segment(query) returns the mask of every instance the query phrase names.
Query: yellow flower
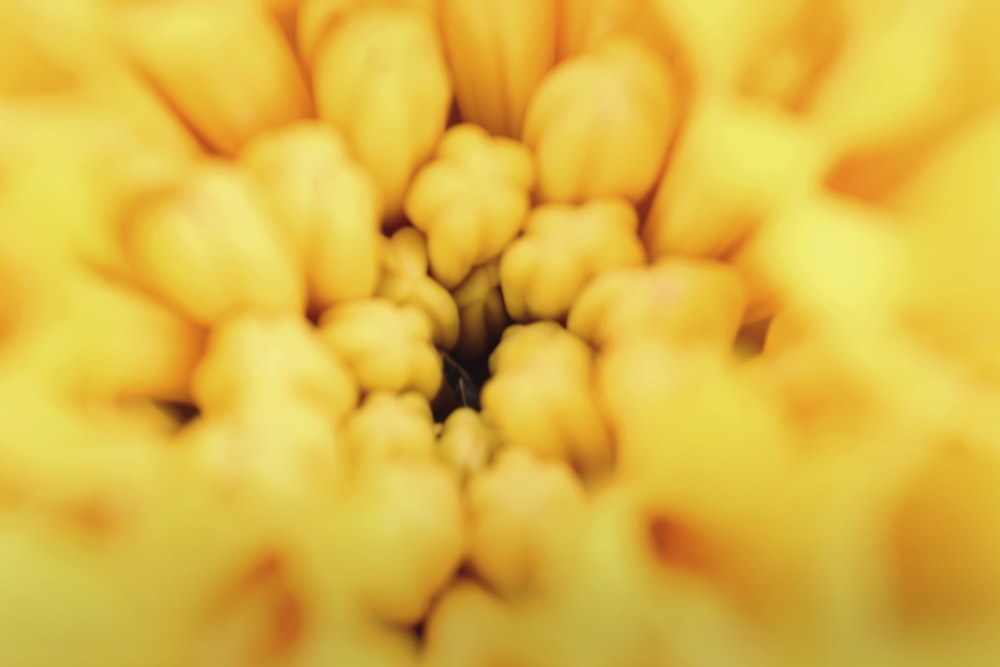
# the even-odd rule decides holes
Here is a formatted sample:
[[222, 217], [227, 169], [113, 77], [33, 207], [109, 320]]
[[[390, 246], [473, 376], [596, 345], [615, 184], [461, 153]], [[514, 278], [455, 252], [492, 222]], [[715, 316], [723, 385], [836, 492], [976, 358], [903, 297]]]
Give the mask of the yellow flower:
[[383, 622], [403, 626], [412, 625], [424, 617], [435, 595], [455, 573], [461, 559], [463, 545], [462, 508], [456, 483], [450, 473], [436, 462], [418, 461], [403, 464], [374, 466], [356, 477], [356, 492], [343, 510], [345, 518], [356, 530], [350, 542], [339, 545], [340, 549], [349, 551], [351, 584], [365, 610]]
[[412, 306], [400, 306], [381, 297], [366, 300], [346, 302], [324, 311], [319, 324], [321, 338], [347, 363], [363, 391], [367, 392], [381, 390], [396, 392], [414, 389], [429, 399], [437, 394], [442, 378], [441, 360], [432, 343], [432, 326], [422, 312]]
[[203, 414], [210, 415], [266, 411], [284, 404], [310, 409], [328, 417], [333, 424], [353, 411], [358, 403], [358, 389], [348, 367], [323, 344], [304, 319], [297, 317], [264, 318], [257, 316], [245, 316], [229, 320], [212, 330], [206, 353], [192, 376], [192, 390], [195, 401]]
[[413, 227], [403, 227], [384, 240], [382, 253], [383, 263], [382, 277], [376, 294], [402, 305], [407, 304], [420, 308], [434, 325], [433, 342], [439, 349], [450, 350], [455, 346], [459, 337], [459, 312], [452, 295], [428, 275], [429, 268], [426, 237]]
[[968, 447], [935, 452], [924, 461], [909, 478], [892, 511], [890, 534], [891, 543], [889, 558], [896, 576], [892, 584], [903, 622], [913, 628], [975, 617], [982, 609], [996, 609], [1000, 602], [1000, 541], [995, 532], [982, 529], [1000, 519], [1000, 501], [995, 490], [1000, 478], [1000, 462], [996, 453]]
[[1000, 207], [1000, 197], [991, 176], [1000, 154], [1000, 115], [993, 111], [963, 129], [931, 155], [922, 173], [896, 195], [893, 207], [913, 222], [906, 231], [915, 274], [907, 296], [907, 310], [921, 331], [927, 332], [942, 353], [962, 359], [985, 377], [1000, 379], [1000, 350], [993, 342], [1000, 331], [1000, 310], [993, 296], [1000, 287], [1000, 277], [996, 269], [996, 250], [1000, 245], [1000, 232], [995, 223]]
[[187, 462], [196, 466], [223, 495], [238, 497], [251, 504], [270, 502], [276, 508], [316, 498], [317, 485], [327, 485], [331, 491], [343, 487], [349, 471], [343, 446], [339, 439], [335, 423], [320, 411], [288, 400], [265, 406], [257, 405], [251, 410], [225, 413], [218, 411], [206, 418], [200, 418], [190, 427], [181, 432], [178, 443]]
[[609, 198], [591, 201], [583, 206], [544, 205], [534, 209], [527, 219], [523, 235], [512, 242], [502, 256], [500, 263], [500, 276], [504, 305], [513, 320], [522, 322], [541, 319], [560, 320], [565, 317], [580, 291], [594, 276], [607, 269], [642, 265], [645, 258], [645, 251], [637, 236], [639, 222], [634, 208], [622, 199]]
[[502, 440], [523, 447], [543, 456], [564, 459], [585, 474], [598, 472], [611, 462], [611, 439], [592, 391], [592, 371], [593, 353], [585, 342], [553, 322], [541, 322], [527, 325], [514, 325], [506, 329], [499, 345], [490, 357], [491, 377], [484, 386], [481, 395], [483, 414], [495, 427]]
[[208, 161], [192, 170], [176, 192], [153, 196], [138, 205], [133, 217], [126, 224], [126, 247], [137, 275], [196, 322], [210, 324], [249, 308], [269, 313], [291, 314], [303, 312], [307, 303], [304, 281], [291, 249], [268, 216], [249, 179], [235, 168]]
[[253, 138], [239, 157], [238, 165], [247, 171], [256, 191], [304, 270], [309, 290], [311, 307], [321, 309], [340, 301], [373, 296], [379, 278], [381, 245], [380, 224], [382, 213], [380, 198], [374, 182], [367, 172], [352, 160], [337, 132], [326, 125], [314, 122], [303, 122]]
[[601, 273], [583, 289], [569, 313], [567, 328], [583, 339], [599, 347], [630, 337], [651, 335], [670, 343], [682, 346], [708, 346], [721, 352], [732, 344], [742, 322], [746, 298], [742, 280], [737, 272], [722, 262], [679, 258], [663, 259], [648, 267], [613, 269]]
[[501, 596], [514, 597], [524, 593], [554, 592], [576, 554], [579, 541], [586, 526], [587, 498], [578, 479], [564, 462], [540, 461], [525, 451], [514, 448], [504, 451], [493, 466], [472, 477], [467, 490], [470, 525], [468, 563], [478, 577]]
[[650, 191], [661, 171], [669, 143], [675, 131], [679, 115], [673, 76], [658, 54], [635, 38], [615, 37], [582, 54], [559, 65], [544, 79], [532, 99], [525, 122], [524, 143], [536, 153], [538, 164], [538, 193], [542, 201], [580, 203], [594, 197], [619, 196], [637, 204]]
[[465, 124], [450, 129], [439, 144], [434, 160], [419, 172], [407, 196], [405, 210], [414, 226], [426, 234], [432, 275], [446, 288], [455, 288], [474, 267], [498, 256], [519, 231], [530, 206], [529, 193], [534, 181], [534, 167], [531, 154], [525, 147], [509, 139], [492, 138], [480, 128]]
[[323, 26], [321, 35], [306, 37], [305, 52], [310, 68], [319, 117], [340, 129], [358, 160], [370, 171], [381, 191], [387, 219], [394, 222], [402, 212], [405, 194], [415, 170], [430, 157], [446, 125], [451, 101], [450, 80], [433, 17], [426, 11], [402, 2], [396, 5], [372, 3], [336, 8], [327, 3], [318, 4], [311, 26]]
[[57, 385], [65, 383], [71, 391], [83, 391], [84, 396], [111, 398], [144, 396], [166, 400], [184, 401], [189, 399], [189, 379], [204, 349], [204, 332], [165, 306], [147, 298], [138, 290], [85, 275], [67, 275], [71, 282], [64, 293], [55, 298], [53, 305], [70, 301], [73, 305], [58, 315], [50, 314], [46, 319], [53, 324], [50, 336], [38, 331], [39, 352], [46, 357], [52, 379]]
[[816, 134], [850, 155], [866, 154], [891, 146], [905, 145], [925, 135], [966, 102], [964, 93], [956, 85], [954, 31], [968, 2], [921, 5], [906, 11], [885, 12], [859, 3], [845, 12], [852, 34], [819, 86], [808, 110], [810, 124]]
[[663, 257], [675, 253], [710, 258], [718, 257], [746, 239], [782, 205], [817, 184], [828, 161], [824, 144], [800, 119], [774, 107], [725, 95], [705, 96], [695, 103], [691, 118], [680, 138], [665, 177], [658, 187], [652, 208], [642, 230], [643, 239], [652, 257]]
[[228, 665], [406, 667], [691, 665], [904, 667], [997, 662], [1000, 601], [1000, 270], [1000, 113], [999, 3], [985, 0], [0, 0], [0, 666]]
[[257, 3], [182, 0], [178, 2], [118, 6], [111, 14], [117, 36], [126, 52], [165, 95], [182, 116], [212, 149], [233, 156], [254, 134], [305, 117], [310, 111], [309, 93], [294, 54], [274, 19]]
[[29, 273], [11, 281], [11, 274], [0, 274], [5, 280], [0, 288], [0, 360], [12, 366], [5, 372], [15, 376], [22, 372], [34, 377], [33, 381], [58, 393], [64, 399], [83, 404], [148, 399], [183, 402], [190, 399], [190, 376], [204, 350], [204, 331], [163, 304], [150, 300], [145, 293], [126, 284], [96, 276], [82, 270], [63, 266], [61, 270], [48, 270], [33, 276]]
[[0, 5], [0, 62], [4, 63], [0, 71], [0, 97], [30, 95], [49, 95], [60, 92], [79, 84], [86, 73], [110, 63], [112, 51], [104, 38], [106, 16], [99, 3], [88, 2], [82, 3], [71, 0], [40, 0], [36, 2], [5, 2]]
[[[673, 51], [689, 70], [694, 84], [699, 91], [738, 90], [749, 78], [752, 82], [753, 66], [768, 55], [768, 49], [786, 34], [797, 34], [796, 23], [804, 14], [807, 20], [811, 9], [829, 4], [824, 2], [814, 3], [810, 0], [762, 0], [751, 5], [739, 0], [716, 0], [708, 3], [697, 0], [650, 0], [654, 16], [670, 28], [668, 34]], [[809, 59], [794, 51], [789, 59], [794, 64]], [[819, 10], [815, 10], [826, 22], [832, 20]], [[806, 46], [815, 46], [820, 40], [814, 40]], [[805, 19], [802, 27], [809, 28], [809, 22]]]
[[467, 407], [461, 407], [450, 413], [441, 427], [436, 446], [438, 454], [455, 472], [459, 480], [464, 482], [490, 464], [501, 446], [501, 442], [492, 426], [476, 411]]
[[435, 440], [433, 417], [426, 397], [416, 392], [397, 394], [380, 391], [368, 393], [360, 406], [350, 416], [343, 429], [343, 436], [355, 461], [364, 464], [377, 464], [386, 460], [430, 459], [434, 452]]
[[791, 309], [810, 323], [825, 322], [822, 327], [832, 333], [858, 327], [869, 328], [872, 332], [882, 330], [899, 315], [912, 268], [898, 220], [881, 210], [821, 193], [797, 199], [786, 207], [742, 249], [734, 261], [759, 289], [750, 292], [751, 299], [759, 301], [768, 296], [783, 309]]
[[504, 305], [500, 284], [499, 262], [494, 260], [473, 270], [467, 277], [452, 293], [459, 312], [459, 339], [454, 349], [455, 355], [464, 361], [472, 361], [487, 353], [496, 343], [510, 320]]
[[520, 138], [529, 101], [539, 83], [555, 62], [555, 35], [558, 0], [440, 0], [440, 21], [442, 36], [455, 85], [455, 96], [460, 113], [465, 121], [480, 126], [493, 135]]
[[[616, 434], [616, 474], [631, 480], [648, 480], [652, 491], [668, 495], [691, 493], [713, 503], [738, 503], [743, 493], [766, 487], [766, 482], [753, 477], [759, 472], [762, 479], [773, 481], [783, 472], [791, 445], [774, 396], [735, 371], [730, 360], [709, 351], [680, 348], [649, 333], [619, 341], [600, 352], [595, 364], [596, 390], [610, 426]], [[705, 479], [711, 468], [711, 474], [750, 485], [746, 488], [705, 486], [695, 480]], [[670, 368], [671, 373], [651, 372], [650, 368]]]
[[[460, 579], [449, 587], [435, 607], [425, 630], [426, 638], [425, 642], [426, 664], [433, 667], [461, 667], [469, 665], [506, 664], [530, 664], [527, 660], [538, 659], [542, 647], [550, 646], [551, 637], [540, 636], [534, 651], [529, 651], [524, 642], [525, 634], [515, 621], [519, 610], [509, 606], [481, 585], [470, 579]], [[527, 620], [536, 620], [538, 616], [529, 616]]]
[[574, 56], [592, 49], [610, 35], [633, 27], [640, 13], [647, 13], [648, 0], [561, 0], [558, 4], [558, 21], [556, 27], [557, 43], [556, 48], [559, 61]]
[[295, 22], [293, 40], [298, 50], [308, 62], [314, 57], [324, 41], [340, 22], [354, 13], [362, 12], [373, 7], [388, 8], [419, 9], [436, 22], [438, 0], [261, 0], [274, 5], [296, 6], [288, 8], [295, 16]]
[[[5, 191], [0, 201], [7, 238], [29, 268], [52, 260], [78, 268], [81, 263], [120, 276], [131, 273], [122, 240], [122, 221], [135, 211], [137, 200], [148, 196], [152, 190], [167, 190], [191, 174], [190, 156], [179, 150], [147, 151], [146, 142], [157, 142], [125, 108], [107, 114], [104, 106], [113, 102], [90, 90], [64, 98], [59, 97], [27, 103], [0, 103], [0, 170], [4, 171]], [[27, 163], [45, 164], [45, 168], [29, 169], [20, 168]], [[109, 89], [119, 80], [109, 74], [107, 81]], [[55, 190], [62, 193], [58, 199], [47, 195]]]

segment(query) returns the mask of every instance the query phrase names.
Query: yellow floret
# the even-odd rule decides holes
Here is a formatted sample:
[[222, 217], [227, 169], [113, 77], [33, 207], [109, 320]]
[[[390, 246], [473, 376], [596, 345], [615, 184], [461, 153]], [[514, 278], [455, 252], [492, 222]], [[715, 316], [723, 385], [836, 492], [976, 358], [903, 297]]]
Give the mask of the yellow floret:
[[530, 206], [529, 192], [534, 182], [534, 164], [530, 151], [510, 139], [492, 138], [482, 129], [465, 123], [450, 129], [439, 144], [434, 160], [419, 172], [407, 196], [406, 212], [413, 225], [426, 234], [432, 275], [448, 289], [457, 286], [474, 267], [496, 257], [520, 230]]
[[651, 335], [680, 346], [707, 346], [721, 350], [731, 345], [741, 324], [746, 300], [744, 284], [738, 273], [724, 263], [676, 257], [661, 260], [647, 267], [612, 269], [600, 274], [584, 288], [570, 310], [567, 328], [595, 346], [603, 346], [623, 338]]
[[256, 133], [305, 117], [310, 112], [310, 96], [290, 46], [285, 42], [279, 27], [257, 3], [202, 2], [198, 0], [183, 0], [169, 3], [132, 4], [113, 11], [116, 33], [128, 55], [170, 100], [186, 120], [211, 147], [227, 155], [233, 155]]
[[622, 199], [592, 200], [584, 206], [550, 205], [537, 207], [528, 217], [523, 236], [512, 242], [502, 256], [500, 263], [500, 275], [504, 304], [512, 319], [521, 322], [542, 319], [560, 320], [566, 316], [582, 288], [595, 276], [607, 269], [642, 265], [645, 258], [645, 252], [637, 237], [638, 218], [633, 207]]
[[559, 587], [576, 552], [587, 518], [587, 499], [581, 484], [569, 467], [560, 462], [540, 461], [526, 451], [511, 449], [504, 451], [493, 466], [473, 476], [467, 490], [470, 527], [467, 560], [476, 576], [501, 596], [514, 597], [529, 592], [550, 592]]
[[351, 414], [343, 429], [343, 436], [356, 462], [375, 465], [385, 460], [429, 459], [434, 454], [435, 438], [433, 418], [427, 397], [415, 392], [400, 394], [377, 391], [368, 394], [358, 409]]
[[609, 35], [635, 26], [639, 17], [646, 13], [650, 4], [647, 0], [561, 0], [559, 19], [556, 26], [557, 43], [556, 48], [558, 59], [562, 60], [592, 49]]
[[675, 253], [703, 257], [717, 257], [730, 250], [769, 219], [784, 202], [815, 185], [827, 161], [821, 139], [809, 132], [809, 127], [791, 114], [753, 100], [743, 100], [727, 95], [714, 95], [698, 100], [655, 198], [652, 208], [642, 230], [643, 238], [652, 257], [662, 257]]
[[454, 80], [456, 102], [464, 119], [483, 128], [491, 134], [519, 139], [522, 135], [525, 113], [532, 95], [539, 83], [555, 61], [555, 31], [558, 7], [556, 0], [440, 0], [440, 23], [444, 45]]
[[487, 353], [496, 343], [510, 320], [502, 296], [499, 262], [496, 259], [474, 269], [451, 294], [459, 311], [460, 334], [454, 350], [456, 356], [465, 360], [474, 360]]
[[490, 464], [501, 447], [501, 442], [493, 427], [478, 412], [467, 407], [460, 407], [452, 412], [441, 426], [436, 445], [437, 453], [454, 471], [459, 480], [464, 482]]
[[1000, 179], [1000, 3], [981, 0], [0, 0], [0, 667], [996, 667], [1000, 653]]
[[424, 617], [435, 595], [455, 573], [460, 561], [463, 547], [462, 510], [457, 485], [451, 473], [436, 462], [418, 461], [373, 467], [356, 478], [357, 491], [343, 511], [345, 520], [356, 529], [356, 537], [352, 542], [339, 545], [340, 550], [349, 550], [351, 583], [368, 612], [385, 623], [409, 626]]
[[375, 292], [380, 272], [382, 202], [374, 181], [350, 156], [339, 134], [328, 126], [315, 122], [305, 122], [261, 135], [251, 141], [240, 155], [238, 165], [247, 171], [258, 194], [287, 243], [291, 244], [306, 276], [311, 306], [320, 309], [344, 300], [369, 297]]
[[538, 161], [538, 191], [541, 201], [581, 203], [593, 197], [618, 196], [635, 203], [641, 201], [653, 186], [660, 173], [678, 118], [678, 105], [671, 72], [655, 52], [636, 38], [617, 37], [559, 65], [544, 79], [533, 97], [525, 120], [524, 141], [535, 153]]
[[333, 421], [313, 406], [303, 406], [287, 401], [269, 405], [266, 410], [257, 404], [254, 409], [215, 414], [201, 418], [181, 434], [177, 444], [183, 448], [183, 454], [203, 470], [224, 493], [243, 496], [248, 502], [259, 503], [275, 502], [275, 507], [314, 494], [316, 485], [326, 485], [333, 491], [343, 484], [348, 472], [344, 447]]
[[437, 394], [442, 378], [441, 360], [432, 343], [432, 326], [422, 312], [411, 306], [400, 306], [386, 299], [377, 298], [340, 304], [324, 312], [319, 325], [321, 338], [347, 363], [363, 391], [367, 392], [379, 390], [398, 392], [413, 389], [430, 399]]
[[533, 324], [508, 326], [499, 345], [490, 358], [491, 377], [483, 388], [481, 398], [484, 416], [494, 425], [504, 442], [526, 448], [543, 456], [565, 459], [585, 473], [596, 473], [611, 463], [611, 439], [593, 392], [592, 352], [585, 342], [555, 323], [541, 322]]
[[429, 268], [426, 237], [413, 227], [402, 227], [383, 242], [383, 266], [382, 277], [377, 290], [377, 295], [391, 300], [401, 305], [406, 304], [420, 308], [434, 325], [433, 342], [439, 349], [450, 350], [457, 344], [459, 337], [459, 312], [453, 296], [429, 275]]
[[347, 365], [326, 347], [304, 319], [293, 317], [271, 318], [245, 316], [228, 321], [212, 330], [206, 353], [195, 370], [191, 380], [194, 399], [203, 414], [209, 415], [267, 411], [286, 404], [314, 410], [334, 423], [353, 412], [358, 402], [358, 389]]
[[233, 168], [219, 163], [205, 163], [192, 172], [176, 192], [155, 196], [138, 207], [125, 229], [127, 250], [135, 271], [142, 280], [197, 322], [211, 324], [249, 308], [271, 313], [290, 314], [304, 312], [306, 300], [305, 284], [290, 247], [282, 239], [245, 175]]
[[353, 153], [375, 179], [383, 198], [386, 216], [393, 221], [401, 215], [406, 191], [417, 168], [430, 157], [446, 125], [451, 99], [451, 84], [433, 17], [426, 11], [406, 3], [390, 4], [367, 3], [352, 10], [329, 11], [324, 18], [322, 37], [306, 49], [319, 117], [342, 130]]
[[1000, 234], [996, 222], [1000, 207], [1000, 197], [993, 177], [1000, 154], [1000, 114], [993, 112], [966, 127], [934, 153], [926, 166], [909, 185], [898, 194], [893, 206], [913, 222], [905, 232], [911, 241], [909, 248], [917, 271], [907, 299], [909, 311], [921, 331], [927, 332], [935, 345], [944, 353], [961, 358], [987, 377], [1000, 379], [1000, 350], [995, 343], [1000, 327], [1000, 313], [995, 296], [1000, 288], [1000, 275], [996, 263]]

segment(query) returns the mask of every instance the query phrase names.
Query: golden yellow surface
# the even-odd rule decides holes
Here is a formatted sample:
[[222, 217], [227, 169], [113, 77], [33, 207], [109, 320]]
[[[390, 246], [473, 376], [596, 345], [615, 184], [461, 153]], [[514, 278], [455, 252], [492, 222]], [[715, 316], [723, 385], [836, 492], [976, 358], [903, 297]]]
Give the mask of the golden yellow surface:
[[0, 667], [995, 667], [1000, 661], [1000, 4], [986, 0], [0, 0]]

